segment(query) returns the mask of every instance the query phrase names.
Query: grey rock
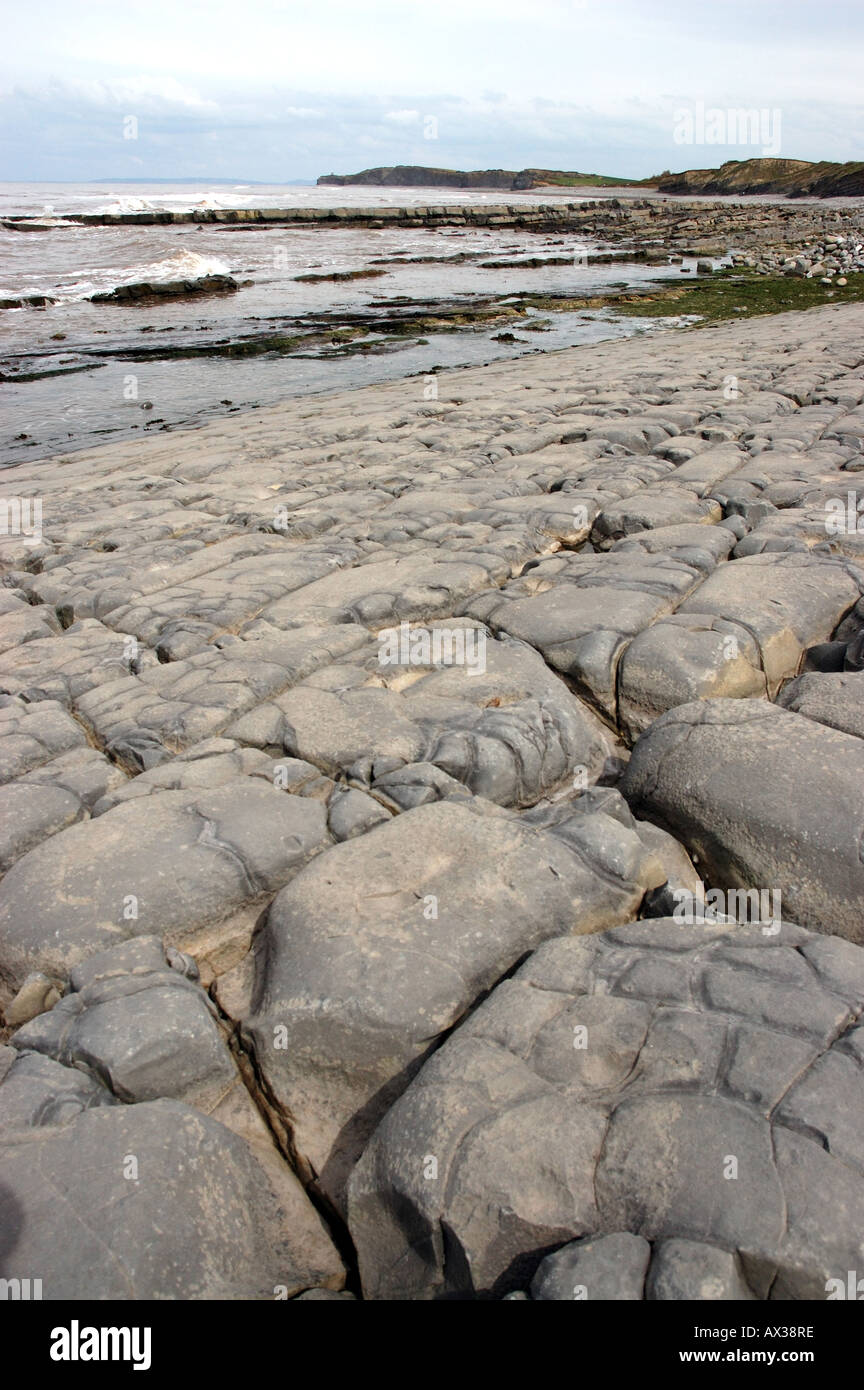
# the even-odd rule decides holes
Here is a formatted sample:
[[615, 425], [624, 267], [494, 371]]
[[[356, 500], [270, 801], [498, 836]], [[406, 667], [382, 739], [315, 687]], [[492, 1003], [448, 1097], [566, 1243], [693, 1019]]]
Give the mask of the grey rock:
[[0, 1276], [8, 1278], [39, 1269], [45, 1299], [267, 1299], [281, 1288], [296, 1292], [319, 1281], [302, 1239], [296, 1240], [288, 1214], [246, 1144], [222, 1125], [175, 1101], [162, 1100], [139, 1105], [87, 1107], [64, 1123], [8, 1132], [0, 1144], [0, 1220], [9, 1240], [0, 1258]]
[[651, 1246], [645, 1239], [627, 1232], [602, 1235], [570, 1243], [542, 1260], [531, 1283], [531, 1297], [538, 1301], [606, 1300], [637, 1301], [642, 1299], [646, 1272], [651, 1258]]
[[[345, 1209], [345, 1180], [362, 1149], [347, 1207], [368, 1294], [377, 1297], [484, 1297], [523, 1300], [540, 1262], [578, 1242], [654, 1242], [646, 1296], [824, 1298], [827, 1280], [861, 1268], [861, 912], [861, 730], [854, 677], [864, 663], [864, 534], [827, 528], [828, 504], [854, 490], [864, 442], [863, 306], [850, 304], [578, 349], [437, 375], [438, 399], [397, 382], [226, 417], [207, 426], [29, 463], [24, 488], [45, 504], [42, 540], [0, 535], [0, 1004], [5, 1010], [0, 1061], [3, 1154], [15, 1150], [14, 1228], [63, 1294], [331, 1299], [345, 1281], [341, 1263], [297, 1175]], [[655, 238], [701, 259], [734, 244], [738, 263], [843, 282], [860, 264], [861, 212], [825, 205], [681, 207], [638, 200], [549, 208], [360, 210], [375, 225], [503, 224], [637, 242]], [[486, 669], [381, 662], [381, 629], [404, 621], [434, 633], [485, 633]], [[710, 901], [717, 887], [736, 893], [781, 890], [780, 931], [737, 925]], [[133, 1202], [116, 1162], [147, 1149]], [[300, 221], [352, 222], [357, 209], [311, 210]], [[625, 782], [635, 816], [615, 786], [637, 739]], [[667, 918], [686, 901], [691, 923]]]
[[84, 812], [80, 800], [71, 792], [59, 786], [39, 786], [20, 781], [0, 788], [0, 824], [4, 828], [0, 832], [0, 872], [7, 870], [29, 850], [48, 838], [83, 818]]
[[687, 704], [662, 715], [638, 741], [620, 787], [637, 813], [657, 819], [687, 846], [705, 877], [718, 887], [780, 891], [784, 915], [799, 923], [858, 941], [864, 940], [859, 906], [864, 892], [864, 868], [859, 851], [864, 818], [864, 744], [858, 739], [764, 702], [721, 700]]
[[711, 615], [739, 625], [752, 634], [758, 644], [763, 668], [769, 683], [769, 692], [773, 697], [781, 681], [796, 673], [805, 648], [830, 637], [842, 618], [854, 607], [860, 596], [859, 582], [842, 562], [804, 554], [785, 553], [780, 555], [758, 554], [735, 560], [715, 571], [696, 593], [682, 602], [681, 613]]
[[209, 791], [169, 792], [119, 806], [94, 821], [67, 829], [20, 859], [0, 885], [0, 979], [15, 989], [34, 968], [62, 978], [89, 954], [135, 935], [156, 934], [170, 945], [190, 945], [197, 959], [213, 962], [244, 952], [262, 900], [287, 881], [306, 859], [329, 843], [324, 808], [316, 802], [287, 795], [261, 782], [246, 778]]
[[92, 1075], [60, 1065], [48, 1057], [32, 1053], [18, 1054], [0, 1083], [0, 1120], [5, 1135], [18, 1130], [63, 1125], [91, 1107], [117, 1104], [115, 1097]]
[[752, 1301], [754, 1297], [742, 1274], [739, 1260], [731, 1253], [714, 1246], [679, 1238], [661, 1241], [655, 1249], [646, 1285], [646, 1298], [653, 1301]]
[[[483, 658], [474, 664], [411, 665], [382, 664], [378, 653], [387, 649], [387, 641], [356, 653], [351, 663], [319, 671], [275, 701], [285, 717], [280, 736], [285, 751], [310, 760], [335, 776], [339, 771], [369, 778], [406, 765], [429, 762], [479, 795], [503, 805], [524, 806], [559, 788], [580, 767], [591, 782], [607, 773], [615, 744], [597, 718], [527, 644], [487, 638], [485, 630], [463, 619], [446, 632], [451, 643], [454, 631], [467, 631], [483, 647], [467, 648]], [[434, 623], [412, 635], [431, 638], [441, 626]]]
[[296, 1141], [331, 1196], [341, 1201], [345, 1180], [369, 1133], [430, 1050], [484, 992], [541, 940], [562, 931], [590, 932], [629, 918], [646, 890], [664, 881], [663, 869], [634, 833], [601, 815], [579, 818], [572, 840], [523, 825], [516, 817], [482, 815], [477, 808], [444, 801], [405, 812], [385, 825], [329, 851], [276, 897], [256, 942], [256, 979], [252, 1013], [243, 1025], [270, 1086], [293, 1117]]
[[864, 672], [850, 671], [841, 673], [805, 673], [787, 684], [780, 693], [777, 703], [784, 708], [805, 716], [829, 727], [864, 739]]
[[[845, 952], [860, 997], [861, 949], [785, 923], [777, 935], [714, 920], [688, 925], [670, 919], [635, 922], [599, 934], [548, 941], [486, 999], [423, 1067], [378, 1126], [350, 1180], [348, 1212], [367, 1298], [502, 1297], [529, 1284], [550, 1249], [621, 1232], [656, 1244], [647, 1297], [821, 1297], [832, 1270], [850, 1268], [864, 1201], [864, 1150], [854, 1069], [859, 1005], [836, 992], [843, 973], [827, 946]], [[807, 982], [787, 990], [781, 1007], [756, 1022], [706, 986], [721, 969], [751, 985], [753, 998], [770, 979]], [[770, 1066], [789, 1049], [785, 1097], [742, 1081], [741, 1048]], [[655, 990], [660, 963], [666, 977]]]
[[201, 989], [167, 964], [157, 938], [141, 938], [90, 958], [76, 974], [72, 990], [48, 1012], [19, 1028], [13, 1039], [16, 1048], [36, 1051], [98, 1077], [121, 1100], [130, 1103], [170, 1097], [210, 1110], [236, 1081], [236, 1070], [218, 1027], [214, 1008]]
[[702, 579], [699, 570], [662, 553], [636, 557], [627, 552], [601, 556], [581, 555], [545, 561], [496, 594], [482, 596], [468, 605], [468, 610], [488, 623], [496, 631], [503, 631], [537, 647], [554, 669], [563, 673], [606, 715], [615, 718], [615, 689], [618, 664], [630, 640], [649, 625], [674, 610]]
[[630, 738], [634, 739], [665, 711], [697, 699], [764, 697], [768, 692], [767, 678], [761, 666], [760, 649], [746, 628], [722, 619], [679, 613], [658, 622], [636, 636], [624, 653], [619, 672], [618, 719]]
[[375, 799], [356, 789], [346, 789], [334, 793], [328, 804], [328, 825], [334, 840], [341, 841], [353, 838], [390, 819], [390, 813]]

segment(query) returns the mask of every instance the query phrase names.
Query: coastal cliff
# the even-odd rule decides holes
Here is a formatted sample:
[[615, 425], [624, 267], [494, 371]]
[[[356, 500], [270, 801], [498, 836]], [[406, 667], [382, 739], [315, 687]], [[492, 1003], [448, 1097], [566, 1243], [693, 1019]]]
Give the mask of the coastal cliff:
[[505, 170], [463, 171], [415, 166], [381, 166], [346, 175], [328, 174], [318, 178], [317, 184], [323, 186], [431, 187], [522, 191], [547, 186], [641, 187], [665, 194], [780, 194], [792, 197], [813, 196], [822, 197], [864, 195], [864, 161], [852, 161], [842, 164], [826, 161], [814, 162], [791, 159], [755, 158], [728, 161], [718, 168], [694, 168], [675, 173], [668, 171], [642, 180], [570, 171], [527, 168], [517, 172]]

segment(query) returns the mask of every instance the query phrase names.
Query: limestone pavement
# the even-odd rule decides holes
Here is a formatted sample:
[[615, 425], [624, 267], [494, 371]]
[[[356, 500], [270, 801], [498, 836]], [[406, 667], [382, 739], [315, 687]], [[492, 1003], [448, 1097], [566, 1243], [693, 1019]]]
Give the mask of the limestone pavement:
[[6, 473], [0, 628], [0, 1277], [41, 1277], [46, 1298], [230, 1298], [817, 1299], [864, 1260], [864, 911], [864, 306], [852, 305], [594, 346], [301, 401], [188, 431], [44, 461]]

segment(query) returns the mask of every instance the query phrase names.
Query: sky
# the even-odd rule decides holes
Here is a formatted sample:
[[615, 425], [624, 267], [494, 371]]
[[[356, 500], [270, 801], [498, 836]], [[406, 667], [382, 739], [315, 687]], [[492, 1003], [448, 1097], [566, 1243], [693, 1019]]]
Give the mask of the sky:
[[[38, 182], [166, 178], [221, 178], [282, 183], [392, 163], [452, 168], [559, 168], [632, 177], [770, 154], [793, 159], [864, 159], [864, 0], [427, 0], [25, 0], [4, 14], [5, 55], [0, 61], [0, 179]], [[730, 111], [759, 112], [758, 128], [738, 132]]]

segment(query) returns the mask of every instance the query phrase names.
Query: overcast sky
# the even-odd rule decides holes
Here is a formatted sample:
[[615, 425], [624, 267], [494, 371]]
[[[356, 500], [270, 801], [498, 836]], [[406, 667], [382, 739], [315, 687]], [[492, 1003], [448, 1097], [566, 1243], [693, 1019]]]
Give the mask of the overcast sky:
[[413, 163], [455, 168], [550, 167], [642, 177], [669, 168], [703, 167], [763, 153], [756, 145], [675, 143], [681, 110], [744, 108], [780, 112], [782, 157], [843, 160], [864, 157], [864, 0], [461, 0], [61, 0], [7, 0], [0, 77], [0, 178], [12, 180], [85, 180], [115, 177], [225, 177], [278, 183], [382, 164]]

